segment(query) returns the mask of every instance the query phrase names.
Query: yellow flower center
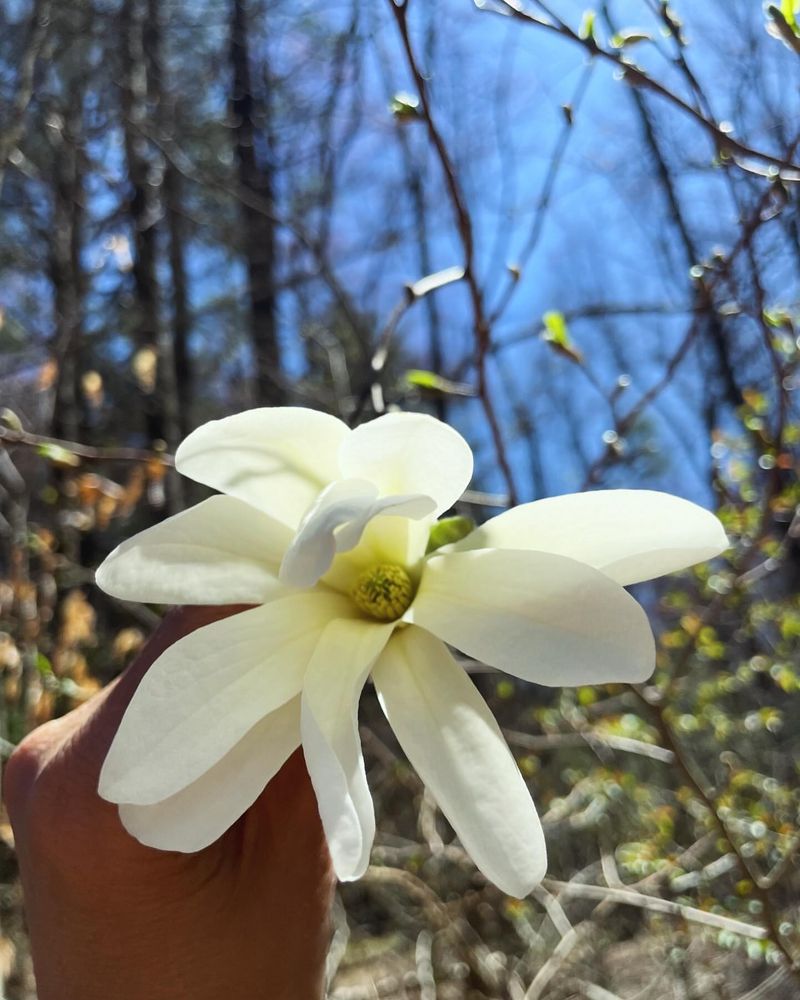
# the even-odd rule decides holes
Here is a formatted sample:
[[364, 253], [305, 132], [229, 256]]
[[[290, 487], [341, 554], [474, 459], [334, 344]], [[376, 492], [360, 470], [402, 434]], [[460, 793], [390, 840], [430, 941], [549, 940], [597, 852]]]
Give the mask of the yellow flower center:
[[401, 566], [390, 564], [380, 564], [369, 568], [359, 576], [351, 592], [351, 596], [358, 608], [374, 618], [385, 622], [394, 621], [400, 618], [411, 604], [413, 597], [413, 584], [407, 572]]

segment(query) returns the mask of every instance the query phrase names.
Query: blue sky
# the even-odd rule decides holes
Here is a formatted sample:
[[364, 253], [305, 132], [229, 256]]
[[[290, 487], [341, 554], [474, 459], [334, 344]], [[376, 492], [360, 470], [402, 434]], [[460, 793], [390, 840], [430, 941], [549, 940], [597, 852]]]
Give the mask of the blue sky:
[[[596, 383], [609, 393], [621, 374], [631, 380], [620, 401], [633, 401], [656, 381], [687, 328], [693, 296], [688, 267], [652, 164], [642, 146], [641, 127], [628, 88], [600, 61], [588, 70], [584, 51], [555, 36], [476, 9], [466, 0], [411, 3], [414, 40], [431, 89], [435, 115], [458, 169], [474, 222], [478, 270], [489, 306], [497, 302], [526, 243], [554, 150], [565, 126], [562, 105], [580, 100], [539, 240], [506, 312], [493, 331], [498, 353], [489, 370], [522, 499], [577, 489], [612, 422], [607, 402], [581, 371], [540, 341], [541, 316], [550, 309], [572, 314], [599, 304], [653, 309], [640, 315], [575, 318], [569, 326]], [[359, 58], [347, 67], [331, 134], [339, 171], [331, 228], [330, 263], [360, 312], [374, 316], [379, 330], [406, 283], [422, 276], [398, 126], [387, 108], [393, 92], [413, 90], [387, 3], [364, 4], [359, 24]], [[690, 45], [686, 53], [718, 119], [731, 119], [750, 143], [779, 149], [778, 123], [790, 133], [798, 126], [798, 62], [781, 44], [767, 37], [759, 5], [748, 0], [709, 0], [701, 5], [677, 1]], [[307, 2], [270, 5], [268, 21], [254, 20], [251, 34], [256, 60], [265, 50], [292, 100], [294, 113], [278, 122], [278, 213], [291, 215], [291, 204], [315, 179], [318, 134], [309, 116], [329, 92], [329, 54], [309, 27], [320, 6]], [[707, 351], [691, 354], [638, 431], [648, 459], [641, 466], [614, 471], [604, 484], [656, 486], [709, 502], [709, 449], [703, 414], [711, 370]], [[712, 145], [701, 129], [661, 101], [650, 104], [700, 252], [729, 248], [737, 234], [736, 195], [746, 207], [759, 193], [759, 182], [712, 166]], [[218, 349], [233, 314], [216, 302], [244, 300], [245, 271], [219, 240], [219, 227], [235, 208], [196, 203], [188, 261], [196, 352]], [[167, 32], [171, 64], [197, 106], [197, 127], [221, 127], [227, 93], [208, 79], [207, 64], [224, 65], [227, 40], [226, 5], [219, 0], [172, 0]], [[108, 323], [108, 302], [116, 297], [124, 320], [126, 273], [104, 243], [113, 232], [123, 173], [121, 138], [115, 129], [99, 133], [90, 147], [96, 163], [87, 204], [97, 231], [87, 240], [85, 263], [92, 276], [90, 328]], [[413, 163], [422, 176], [428, 219], [432, 271], [462, 263], [462, 254], [439, 167], [419, 122], [403, 127]], [[444, 376], [460, 370], [473, 349], [467, 290], [458, 284], [435, 293], [445, 344]], [[772, 227], [757, 248], [770, 262], [764, 278], [770, 303], [792, 304], [797, 298], [796, 262]], [[478, 487], [503, 489], [477, 402], [453, 401], [448, 414], [478, 448]], [[396, 338], [410, 366], [430, 365], [427, 306], [419, 302], [403, 319]], [[302, 307], [292, 291], [279, 297], [286, 371], [301, 375], [305, 361], [297, 330]], [[686, 97], [686, 86], [664, 54], [670, 46], [662, 39], [635, 47], [637, 61]], [[617, 27], [654, 28], [646, 0], [612, 3]], [[530, 441], [514, 436], [511, 405], [525, 411], [535, 428], [543, 475], [532, 476]], [[220, 355], [220, 376], [248, 370], [248, 348]], [[347, 25], [352, 5], [338, 0], [324, 10], [329, 24]], [[109, 363], [124, 365], [132, 345], [122, 336], [111, 339]], [[48, 336], [48, 308], [22, 317], [43, 340]], [[553, 5], [576, 26], [586, 4], [564, 0]], [[757, 382], [764, 365], [757, 348], [741, 354]], [[13, 309], [17, 295], [13, 275], [6, 275], [2, 296]], [[346, 145], [350, 108], [358, 106], [359, 131]], [[307, 294], [322, 304], [327, 294], [320, 282], [307, 284]], [[736, 335], [745, 344], [754, 339], [744, 319]], [[389, 227], [397, 238], [388, 248], [377, 243]], [[12, 21], [24, 6], [13, 0], [4, 15]], [[283, 246], [295, 241], [284, 229]]]

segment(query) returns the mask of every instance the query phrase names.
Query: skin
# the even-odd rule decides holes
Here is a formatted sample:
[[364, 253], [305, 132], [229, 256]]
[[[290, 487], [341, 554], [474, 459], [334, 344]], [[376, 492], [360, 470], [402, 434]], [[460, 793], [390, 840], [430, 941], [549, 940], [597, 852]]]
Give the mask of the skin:
[[321, 997], [334, 879], [315, 800], [301, 752], [296, 751], [250, 809], [217, 842], [195, 854], [164, 852], [142, 846], [123, 829], [115, 806], [99, 798], [96, 790], [101, 765], [128, 703], [147, 669], [162, 651], [188, 632], [242, 608], [184, 608], [171, 613], [126, 673], [81, 708], [32, 732], [18, 747], [5, 767], [4, 794], [18, 848], [39, 1000], [256, 1000], [317, 1000]]

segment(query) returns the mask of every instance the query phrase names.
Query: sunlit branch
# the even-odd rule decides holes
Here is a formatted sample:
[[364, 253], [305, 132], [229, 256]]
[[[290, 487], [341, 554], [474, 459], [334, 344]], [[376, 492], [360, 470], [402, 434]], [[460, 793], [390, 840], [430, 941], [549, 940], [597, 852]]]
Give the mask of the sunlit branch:
[[160, 451], [122, 447], [92, 447], [76, 442], [0, 427], [0, 441], [7, 445], [14, 445], [37, 449], [57, 448], [63, 450], [66, 459], [70, 455], [82, 460], [91, 461], [115, 461], [139, 463], [157, 462], [166, 466], [174, 466], [173, 456], [165, 451]]
[[519, 272], [511, 275], [490, 317], [490, 322], [493, 326], [506, 311], [520, 283], [527, 264], [539, 243], [551, 204], [554, 191], [574, 129], [575, 116], [579, 109], [587, 92], [594, 66], [590, 61], [584, 68], [570, 102], [564, 109], [564, 120], [552, 154], [537, 203], [529, 234], [518, 258], [514, 263]]
[[750, 170], [749, 161], [765, 164], [772, 168], [786, 180], [800, 181], [800, 164], [795, 163], [791, 155], [785, 158], [754, 148], [734, 138], [731, 134], [660, 82], [651, 77], [625, 57], [623, 51], [611, 50], [602, 47], [591, 34], [584, 38], [540, 0], [535, 0], [537, 6], [546, 16], [538, 16], [525, 9], [519, 0], [476, 0], [476, 6], [491, 13], [506, 15], [556, 34], [580, 45], [591, 55], [604, 59], [619, 69], [628, 84], [650, 90], [676, 107], [702, 127], [713, 141], [720, 156], [730, 156], [743, 169]]
[[350, 417], [351, 424], [359, 419], [369, 397], [376, 413], [380, 414], [386, 411], [381, 379], [395, 334], [400, 322], [409, 309], [418, 301], [439, 289], [463, 280], [465, 276], [464, 267], [454, 266], [419, 279], [415, 282], [406, 284], [401, 298], [394, 307], [377, 339], [376, 346], [370, 361], [372, 379], [362, 392]]
[[[722, 258], [702, 269], [702, 275], [697, 280], [702, 296], [700, 306], [684, 336], [670, 358], [662, 374], [625, 414], [617, 418], [613, 429], [619, 438], [624, 437], [646, 409], [669, 385], [701, 332], [702, 319], [709, 311], [715, 309], [713, 297], [718, 288], [731, 274], [734, 263], [741, 254], [749, 249], [756, 233], [763, 225], [779, 216], [782, 208], [769, 208], [773, 198], [773, 185], [767, 185], [746, 220], [742, 223], [738, 238], [729, 252]], [[617, 458], [617, 451], [610, 443], [590, 466], [586, 474], [582, 488], [586, 489], [597, 482], [602, 471]], [[789, 155], [793, 155], [800, 142], [799, 134], [790, 147]], [[779, 393], [783, 395], [785, 391], [782, 383], [779, 387]]]
[[563, 882], [549, 879], [544, 882], [545, 887], [562, 895], [578, 898], [600, 900], [610, 900], [617, 903], [651, 911], [679, 917], [688, 921], [713, 927], [758, 940], [766, 938], [767, 932], [763, 927], [661, 898], [647, 895], [625, 888], [590, 885], [573, 882]]
[[431, 144], [439, 161], [456, 220], [456, 226], [464, 253], [464, 279], [468, 288], [472, 311], [476, 348], [476, 366], [478, 381], [478, 393], [491, 433], [499, 466], [507, 487], [511, 505], [516, 503], [516, 490], [512, 471], [507, 457], [501, 429], [491, 397], [487, 375], [487, 357], [491, 344], [491, 324], [485, 310], [483, 294], [475, 270], [475, 251], [473, 225], [452, 160], [433, 117], [427, 82], [417, 62], [410, 36], [407, 18], [407, 2], [398, 3], [394, 0], [388, 0], [396, 22], [409, 68], [419, 95], [421, 110]]

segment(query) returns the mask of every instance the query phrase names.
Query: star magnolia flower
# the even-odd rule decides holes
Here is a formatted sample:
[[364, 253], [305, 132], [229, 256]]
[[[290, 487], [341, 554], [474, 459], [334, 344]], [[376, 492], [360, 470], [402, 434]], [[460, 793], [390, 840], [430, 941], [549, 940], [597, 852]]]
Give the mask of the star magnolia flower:
[[175, 456], [179, 472], [222, 492], [122, 543], [99, 568], [96, 581], [104, 591], [126, 600], [197, 605], [251, 604], [256, 607], [197, 630], [168, 648], [143, 676], [101, 770], [99, 794], [118, 805], [122, 823], [141, 843], [168, 850], [194, 852], [213, 842], [250, 806], [293, 751], [302, 745], [336, 872], [343, 881], [360, 877], [367, 865], [376, 826], [357, 729], [358, 695], [370, 675], [398, 741], [481, 871], [504, 892], [521, 898], [541, 880], [547, 867], [543, 831], [525, 784], [489, 708], [445, 644], [522, 679], [553, 686], [644, 681], [654, 667], [654, 641], [646, 614], [623, 587], [716, 556], [728, 543], [716, 518], [688, 501], [649, 491], [594, 492], [537, 501], [504, 512], [457, 542], [426, 554], [431, 527], [459, 498], [472, 476], [472, 453], [458, 432], [428, 416], [397, 412], [352, 429], [330, 415], [301, 408], [257, 409], [203, 425], [186, 439]]

